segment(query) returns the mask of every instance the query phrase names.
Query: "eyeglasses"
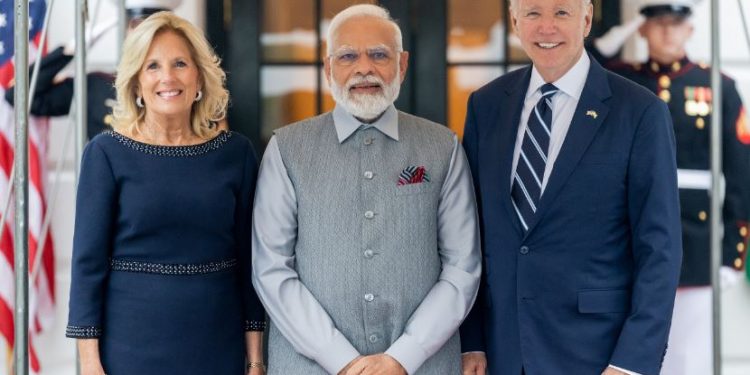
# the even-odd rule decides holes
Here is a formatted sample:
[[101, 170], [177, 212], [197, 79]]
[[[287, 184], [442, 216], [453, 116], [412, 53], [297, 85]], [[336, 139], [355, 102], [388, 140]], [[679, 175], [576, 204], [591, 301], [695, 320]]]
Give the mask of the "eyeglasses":
[[[343, 47], [330, 56], [334, 64], [341, 66], [350, 66], [356, 64], [362, 56], [361, 52], [353, 48]], [[393, 59], [396, 54], [390, 48], [383, 46], [374, 47], [366, 49], [365, 53], [367, 57], [373, 64], [381, 66], [389, 64]]]

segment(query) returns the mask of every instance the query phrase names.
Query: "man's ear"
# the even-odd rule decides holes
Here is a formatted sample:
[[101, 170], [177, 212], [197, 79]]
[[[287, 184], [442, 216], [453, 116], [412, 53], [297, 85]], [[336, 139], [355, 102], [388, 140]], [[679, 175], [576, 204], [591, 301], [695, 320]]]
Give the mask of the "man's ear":
[[406, 73], [408, 68], [409, 54], [407, 51], [402, 51], [404, 52], [399, 53], [399, 64], [400, 80], [401, 84], [404, 81]]
[[511, 22], [511, 23], [513, 31], [517, 36], [518, 34], [517, 19], [514, 13], [511, 8], [510, 12]]
[[585, 32], [584, 37], [588, 37], [590, 33], [593, 23], [593, 4], [589, 3], [586, 8], [585, 23], [586, 21]]
[[323, 68], [324, 74], [329, 85], [330, 87], [331, 79], [332, 79], [331, 74], [331, 66], [330, 62], [331, 58], [326, 56], [323, 60]]

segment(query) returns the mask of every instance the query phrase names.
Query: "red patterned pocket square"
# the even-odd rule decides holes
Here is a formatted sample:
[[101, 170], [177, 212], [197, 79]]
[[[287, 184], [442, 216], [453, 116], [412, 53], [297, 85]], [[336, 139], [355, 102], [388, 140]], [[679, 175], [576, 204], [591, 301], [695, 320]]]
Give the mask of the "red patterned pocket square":
[[400, 173], [399, 178], [397, 185], [400, 186], [409, 184], [413, 184], [425, 182], [430, 182], [429, 175], [428, 175], [424, 166], [408, 166]]

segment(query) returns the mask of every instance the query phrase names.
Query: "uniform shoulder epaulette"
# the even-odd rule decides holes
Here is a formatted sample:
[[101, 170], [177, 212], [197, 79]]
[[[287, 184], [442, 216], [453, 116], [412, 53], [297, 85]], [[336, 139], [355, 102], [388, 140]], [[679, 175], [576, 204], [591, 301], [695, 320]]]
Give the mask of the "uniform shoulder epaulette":
[[[702, 70], [706, 71], [710, 69], [711, 69], [711, 65], [703, 61], [700, 61], [693, 64], [698, 67]], [[722, 71], [720, 74], [722, 78], [722, 79], [734, 82], [734, 79], [726, 74]]]

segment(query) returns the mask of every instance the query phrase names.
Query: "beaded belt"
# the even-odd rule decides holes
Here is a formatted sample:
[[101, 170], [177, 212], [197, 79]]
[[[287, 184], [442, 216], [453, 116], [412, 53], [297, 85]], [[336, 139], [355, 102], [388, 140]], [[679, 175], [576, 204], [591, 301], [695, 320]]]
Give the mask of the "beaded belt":
[[129, 260], [111, 259], [110, 263], [112, 271], [119, 271], [171, 275], [195, 275], [219, 272], [233, 267], [237, 265], [237, 259], [232, 259], [215, 262], [190, 264], [168, 264], [144, 262]]

